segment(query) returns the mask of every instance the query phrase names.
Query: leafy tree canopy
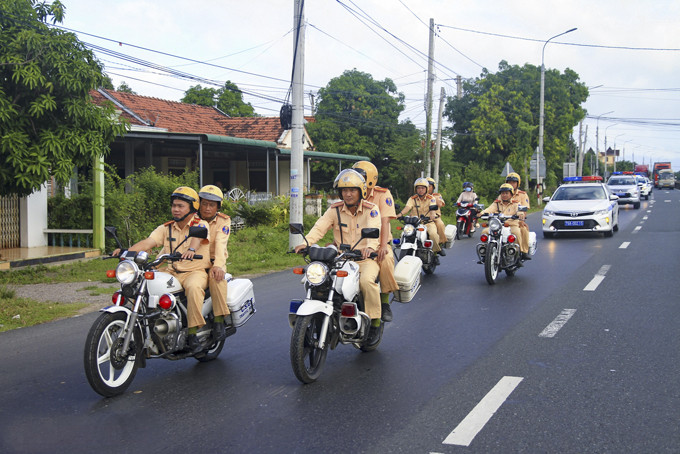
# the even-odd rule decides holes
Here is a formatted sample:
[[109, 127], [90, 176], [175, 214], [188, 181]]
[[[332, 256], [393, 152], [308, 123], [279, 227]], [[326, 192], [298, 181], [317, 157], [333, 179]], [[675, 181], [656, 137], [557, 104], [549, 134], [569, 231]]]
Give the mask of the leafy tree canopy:
[[0, 0], [0, 115], [0, 193], [26, 195], [37, 189], [52, 176], [65, 185], [76, 166], [90, 165], [93, 158], [108, 153], [108, 146], [116, 136], [124, 134], [126, 127], [115, 118], [115, 110], [111, 104], [96, 107], [88, 93], [105, 82], [101, 66], [90, 51], [73, 34], [49, 27], [46, 22], [62, 23], [64, 15], [64, 5], [57, 0], [51, 3], [28, 0]]
[[124, 81], [122, 81], [118, 88], [117, 87], [116, 91], [121, 92], [132, 94], [138, 94], [134, 91], [133, 91], [131, 87]]
[[[484, 69], [479, 78], [463, 83], [463, 98], [449, 98], [444, 115], [455, 125], [448, 132], [452, 137], [457, 160], [464, 163], [475, 162], [480, 163], [492, 171], [500, 170], [507, 161], [522, 175], [523, 181], [528, 181], [528, 163], [538, 144], [540, 95], [540, 68], [529, 64], [523, 66], [511, 65], [502, 60], [498, 72], [493, 74]], [[545, 77], [544, 153], [548, 167], [547, 171], [549, 180], [556, 180], [556, 175], [561, 173], [562, 165], [573, 148], [572, 130], [585, 115], [585, 110], [581, 107], [588, 97], [588, 90], [574, 71], [567, 69], [562, 73], [556, 70], [546, 70]]]
[[223, 87], [218, 89], [206, 87], [202, 87], [200, 84], [189, 88], [180, 102], [211, 107], [216, 107], [223, 112], [231, 117], [248, 117], [257, 116], [252, 105], [243, 101], [243, 96], [241, 91], [236, 84], [227, 81]]

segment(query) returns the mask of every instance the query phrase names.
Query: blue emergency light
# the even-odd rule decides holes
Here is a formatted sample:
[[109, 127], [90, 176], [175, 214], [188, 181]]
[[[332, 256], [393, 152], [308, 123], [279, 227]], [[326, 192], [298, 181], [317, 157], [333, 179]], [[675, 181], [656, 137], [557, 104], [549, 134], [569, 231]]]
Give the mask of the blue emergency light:
[[573, 176], [571, 177], [564, 177], [563, 181], [566, 182], [587, 182], [602, 181], [603, 179], [602, 177], [598, 176]]

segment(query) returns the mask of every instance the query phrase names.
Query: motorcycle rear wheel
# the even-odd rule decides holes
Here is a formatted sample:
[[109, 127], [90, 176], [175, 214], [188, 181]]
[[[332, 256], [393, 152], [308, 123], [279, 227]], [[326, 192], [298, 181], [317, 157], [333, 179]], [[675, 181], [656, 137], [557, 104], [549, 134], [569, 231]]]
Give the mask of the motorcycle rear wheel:
[[221, 352], [225, 343], [225, 339], [214, 343], [206, 350], [202, 352], [193, 357], [200, 362], [208, 362], [213, 360], [217, 358]]
[[489, 243], [487, 246], [486, 258], [484, 263], [485, 267], [485, 276], [487, 281], [489, 285], [495, 285], [498, 274], [499, 268], [498, 270], [497, 257], [498, 251], [496, 243]]
[[294, 327], [291, 338], [290, 353], [291, 363], [295, 376], [303, 383], [307, 384], [312, 383], [318, 379], [323, 369], [328, 351], [329, 345], [326, 338], [323, 350], [318, 347], [323, 322], [326, 315], [321, 313], [318, 313], [310, 315], [296, 318]]
[[124, 393], [133, 380], [140, 365], [142, 340], [138, 329], [134, 328], [134, 340], [137, 350], [134, 355], [123, 357], [117, 351], [122, 345], [122, 332], [127, 319], [127, 314], [122, 312], [104, 313], [95, 321], [87, 336], [84, 354], [84, 366], [87, 379], [94, 391], [105, 397], [111, 397]]
[[455, 237], [457, 240], [462, 238], [464, 234], [464, 222], [460, 221], [457, 222], [456, 237]]

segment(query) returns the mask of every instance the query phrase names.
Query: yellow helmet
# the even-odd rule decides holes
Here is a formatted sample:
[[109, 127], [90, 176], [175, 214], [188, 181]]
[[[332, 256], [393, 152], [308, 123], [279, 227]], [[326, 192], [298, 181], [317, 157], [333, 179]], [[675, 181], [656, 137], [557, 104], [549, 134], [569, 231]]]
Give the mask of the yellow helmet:
[[510, 184], [506, 183], [503, 183], [499, 188], [499, 194], [505, 191], [514, 192], [514, 188]]
[[198, 195], [200, 199], [204, 199], [217, 202], [221, 205], [223, 201], [224, 197], [223, 193], [220, 188], [214, 185], [207, 185], [202, 187], [199, 191]]
[[175, 199], [179, 199], [188, 202], [190, 205], [192, 212], [198, 211], [199, 205], [199, 199], [198, 195], [195, 190], [189, 187], [182, 186], [175, 189], [171, 195], [171, 202]]
[[414, 191], [416, 190], [417, 186], [424, 186], [426, 189], [429, 188], [429, 181], [425, 178], [421, 177], [421, 178], [416, 179], [413, 186], [414, 186]]
[[367, 161], [358, 161], [353, 165], [352, 169], [360, 169], [364, 171], [366, 175], [365, 178], [367, 188], [372, 188], [376, 186], [378, 181], [378, 171], [376, 167], [371, 162]]
[[433, 188], [433, 192], [437, 191], [436, 190], [436, 183], [435, 179], [431, 177], [428, 177], [426, 178], [430, 186], [431, 185]]
[[512, 181], [516, 181], [518, 184], [518, 188], [521, 182], [521, 179], [519, 174], [514, 172], [512, 172], [508, 174], [506, 178], [506, 183]]
[[334, 187], [340, 193], [342, 188], [356, 188], [360, 190], [361, 195], [361, 199], [365, 199], [367, 196], [367, 191], [366, 182], [359, 172], [353, 169], [344, 169], [339, 173], [334, 182]]

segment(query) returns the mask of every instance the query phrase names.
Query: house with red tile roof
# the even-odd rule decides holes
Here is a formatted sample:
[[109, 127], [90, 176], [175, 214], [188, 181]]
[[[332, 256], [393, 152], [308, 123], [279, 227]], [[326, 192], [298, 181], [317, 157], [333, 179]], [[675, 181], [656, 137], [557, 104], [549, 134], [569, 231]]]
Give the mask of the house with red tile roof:
[[[279, 117], [229, 117], [217, 108], [195, 105], [103, 89], [91, 92], [95, 103], [101, 103], [107, 100], [115, 105], [121, 117], [128, 121], [130, 128], [126, 136], [117, 138], [111, 145], [111, 152], [105, 161], [117, 169], [121, 177], [125, 177], [144, 167], [154, 166], [157, 170], [167, 173], [182, 173], [186, 168], [198, 170], [201, 178], [200, 184], [217, 184], [227, 190], [238, 187], [253, 191], [287, 195], [290, 189], [289, 178], [290, 174], [291, 130], [283, 128]], [[311, 140], [305, 129], [304, 144], [304, 154], [307, 165], [305, 182], [309, 188], [309, 159], [331, 159], [351, 162], [367, 158], [362, 156], [342, 155], [315, 151]], [[313, 121], [313, 117], [306, 117], [307, 122]]]

